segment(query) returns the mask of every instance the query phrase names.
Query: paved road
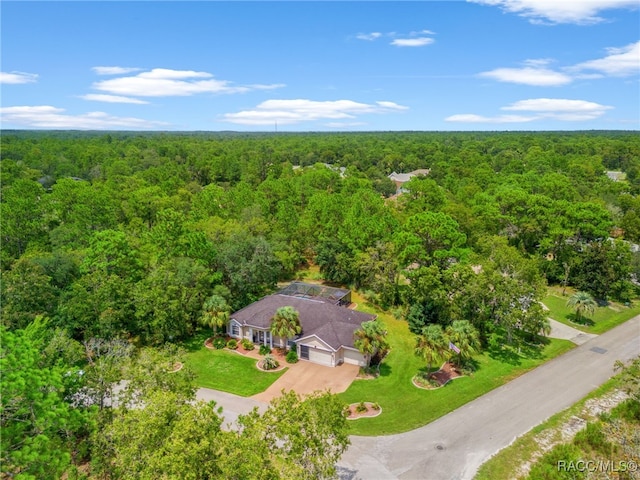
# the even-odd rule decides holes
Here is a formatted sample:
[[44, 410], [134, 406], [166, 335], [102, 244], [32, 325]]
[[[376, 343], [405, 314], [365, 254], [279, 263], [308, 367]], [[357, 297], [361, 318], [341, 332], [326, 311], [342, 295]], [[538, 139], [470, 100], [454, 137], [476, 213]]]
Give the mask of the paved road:
[[589, 341], [569, 352], [488, 393], [424, 427], [406, 433], [384, 437], [352, 437], [352, 444], [340, 462], [341, 478], [356, 480], [411, 479], [424, 480], [472, 479], [480, 465], [501, 449], [552, 415], [572, 405], [613, 375], [613, 365], [616, 360], [626, 361], [640, 354], [640, 315], [622, 325]]

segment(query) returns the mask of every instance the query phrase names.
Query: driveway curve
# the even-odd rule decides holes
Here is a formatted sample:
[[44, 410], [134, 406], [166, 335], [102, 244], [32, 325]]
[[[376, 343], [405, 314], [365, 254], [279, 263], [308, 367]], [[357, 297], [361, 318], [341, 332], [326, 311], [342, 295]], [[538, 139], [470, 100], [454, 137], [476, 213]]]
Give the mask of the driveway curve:
[[352, 444], [339, 462], [340, 478], [346, 480], [382, 480], [386, 479], [451, 480], [472, 479], [480, 465], [517, 438], [556, 413], [573, 404], [614, 375], [613, 365], [616, 360], [628, 361], [640, 354], [640, 316], [636, 316], [623, 324], [599, 336], [496, 389], [425, 426], [402, 434], [380, 437], [351, 437]]

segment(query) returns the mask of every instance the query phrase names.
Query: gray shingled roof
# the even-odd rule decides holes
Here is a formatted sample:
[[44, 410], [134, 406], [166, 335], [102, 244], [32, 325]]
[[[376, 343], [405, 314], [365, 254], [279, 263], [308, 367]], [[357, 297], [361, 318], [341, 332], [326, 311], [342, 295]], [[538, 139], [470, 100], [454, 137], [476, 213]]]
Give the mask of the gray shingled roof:
[[229, 317], [243, 325], [266, 329], [270, 328], [271, 320], [278, 308], [290, 305], [298, 311], [302, 330], [301, 337], [315, 335], [336, 350], [342, 346], [354, 347], [354, 333], [363, 322], [373, 320], [377, 316], [334, 305], [322, 301], [279, 294], [274, 294], [263, 298], [234, 313]]

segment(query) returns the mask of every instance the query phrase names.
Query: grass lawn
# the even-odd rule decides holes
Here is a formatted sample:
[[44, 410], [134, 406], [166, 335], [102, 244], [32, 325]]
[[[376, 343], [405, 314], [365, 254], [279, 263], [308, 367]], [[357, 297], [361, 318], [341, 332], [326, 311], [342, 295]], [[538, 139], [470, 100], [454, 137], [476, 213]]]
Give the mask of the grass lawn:
[[396, 319], [387, 314], [368, 307], [361, 296], [352, 292], [353, 301], [357, 302], [360, 310], [376, 313], [386, 325], [389, 333], [388, 338], [392, 349], [380, 368], [382, 374], [374, 380], [356, 380], [346, 392], [339, 394], [344, 403], [367, 401], [380, 403], [383, 411], [378, 417], [361, 419], [350, 423], [351, 434], [362, 435], [383, 435], [404, 432], [424, 425], [442, 416], [552, 358], [564, 353], [574, 347], [573, 343], [562, 340], [553, 340], [536, 355], [529, 358], [518, 357], [492, 358], [486, 353], [477, 357], [478, 367], [473, 376], [455, 379], [443, 387], [435, 390], [424, 390], [414, 387], [411, 380], [418, 371], [426, 366], [414, 353], [415, 341], [405, 321]]
[[535, 427], [529, 432], [520, 437], [512, 444], [499, 452], [481, 466], [474, 480], [511, 480], [517, 477], [516, 471], [519, 466], [530, 462], [533, 456], [540, 450], [540, 446], [536, 440], [537, 436], [544, 432], [545, 439], [560, 440], [561, 435], [558, 431], [560, 426], [570, 420], [572, 416], [576, 415], [584, 418], [583, 408], [587, 400], [604, 396], [610, 393], [620, 385], [619, 377], [614, 377], [588, 395], [577, 403], [565, 410], [556, 414], [543, 423]]
[[597, 308], [594, 314], [589, 317], [590, 325], [584, 325], [575, 323], [571, 321], [574, 317], [574, 310], [566, 305], [569, 297], [573, 292], [568, 292], [568, 296], [562, 296], [561, 289], [550, 287], [548, 291], [550, 293], [542, 300], [543, 304], [549, 308], [548, 316], [555, 320], [580, 330], [588, 333], [599, 334], [603, 333], [628, 320], [636, 315], [640, 314], [640, 302], [635, 301], [630, 308], [618, 303], [612, 302], [607, 306]]
[[210, 335], [204, 334], [197, 335], [191, 340], [182, 345], [187, 351], [185, 363], [196, 373], [195, 383], [199, 386], [223, 391], [247, 397], [262, 392], [280, 377], [287, 369], [273, 373], [261, 372], [256, 367], [256, 360], [224, 349], [220, 350], [210, 350], [204, 346], [204, 341]]

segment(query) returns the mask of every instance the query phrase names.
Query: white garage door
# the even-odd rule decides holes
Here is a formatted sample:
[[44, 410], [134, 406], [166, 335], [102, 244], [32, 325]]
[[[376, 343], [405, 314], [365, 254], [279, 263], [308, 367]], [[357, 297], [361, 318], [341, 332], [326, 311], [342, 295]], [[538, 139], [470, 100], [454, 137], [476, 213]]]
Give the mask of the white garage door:
[[330, 351], [325, 350], [312, 346], [304, 345], [300, 345], [301, 355], [301, 359], [305, 359], [307, 351], [308, 353], [308, 360], [315, 363], [327, 366], [332, 366], [332, 356]]
[[343, 357], [344, 363], [348, 364], [352, 364], [362, 366], [366, 365], [362, 354], [359, 352], [346, 349], [343, 349]]

